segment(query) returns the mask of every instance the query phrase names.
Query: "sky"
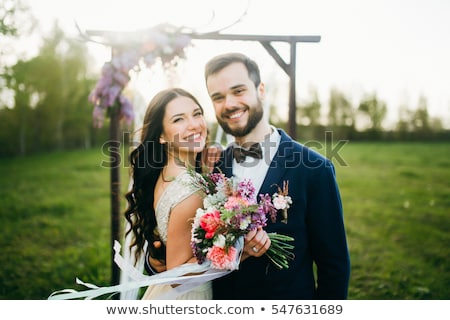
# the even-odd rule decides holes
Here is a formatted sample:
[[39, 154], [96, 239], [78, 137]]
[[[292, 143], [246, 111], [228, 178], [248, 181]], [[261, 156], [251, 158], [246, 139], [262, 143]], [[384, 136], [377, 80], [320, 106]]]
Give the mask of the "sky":
[[[82, 30], [136, 30], [148, 28], [162, 22], [186, 26], [202, 33], [226, 28], [223, 33], [290, 35], [320, 35], [322, 40], [318, 43], [298, 43], [297, 48], [297, 102], [311, 101], [311, 89], [316, 90], [323, 105], [327, 105], [330, 88], [335, 88], [342, 92], [356, 105], [368, 94], [374, 93], [388, 105], [388, 118], [385, 124], [388, 128], [398, 120], [398, 108], [403, 105], [416, 109], [420, 95], [427, 99], [429, 115], [440, 118], [446, 127], [450, 126], [450, 0], [339, 0], [226, 0], [158, 0], [29, 0], [33, 13], [43, 26], [48, 28], [56, 18], [67, 33], [76, 36], [75, 20]], [[179, 66], [177, 83], [194, 93], [204, 105], [210, 105], [205, 89], [203, 77], [203, 66], [210, 57], [228, 51], [241, 51], [255, 59], [259, 64], [268, 93], [279, 107], [281, 118], [287, 113], [288, 95], [288, 78], [272, 58], [260, 44], [252, 42], [196, 40], [188, 51], [187, 60]], [[145, 81], [134, 86], [140, 93], [144, 107], [153, 94], [165, 84], [158, 80], [162, 73], [155, 70], [139, 76]], [[108, 48], [97, 45], [90, 45], [90, 49], [100, 68], [109, 56]], [[288, 47], [278, 42], [275, 47], [288, 63]]]

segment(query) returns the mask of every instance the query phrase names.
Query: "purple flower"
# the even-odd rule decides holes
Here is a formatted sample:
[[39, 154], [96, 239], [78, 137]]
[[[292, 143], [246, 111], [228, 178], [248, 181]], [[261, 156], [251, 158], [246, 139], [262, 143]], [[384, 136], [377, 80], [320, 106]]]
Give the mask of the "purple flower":
[[130, 100], [124, 96], [122, 94], [119, 98], [119, 102], [121, 106], [120, 111], [121, 117], [130, 125], [134, 119], [134, 115], [133, 106]]
[[276, 220], [277, 214], [277, 210], [274, 206], [272, 202], [271, 196], [269, 194], [265, 194], [265, 195], [260, 194], [260, 207], [262, 211], [263, 211], [265, 215], [269, 215], [269, 218], [270, 216], [272, 222], [275, 222]]
[[156, 59], [153, 53], [147, 53], [149, 54], [145, 54], [143, 58], [144, 63], [149, 67], [150, 66], [154, 64], [156, 60]]
[[106, 110], [98, 105], [97, 104], [94, 108], [93, 113], [93, 126], [96, 128], [101, 128], [104, 121]]
[[122, 89], [119, 85], [115, 85], [105, 88], [104, 92], [103, 93], [102, 105], [103, 105], [106, 107], [111, 107], [114, 103], [118, 97]]
[[237, 193], [238, 191], [239, 196], [253, 203], [257, 202], [256, 201], [255, 196], [255, 189], [252, 182], [248, 179], [245, 179], [238, 183], [238, 188]]
[[130, 81], [130, 77], [128, 74], [128, 72], [124, 73], [125, 72], [115, 72], [113, 77], [115, 81], [119, 83], [122, 87], [125, 87], [128, 83]]
[[183, 50], [190, 44], [191, 40], [191, 39], [189, 36], [185, 35], [180, 35], [175, 39], [174, 44], [174, 46], [177, 51]]

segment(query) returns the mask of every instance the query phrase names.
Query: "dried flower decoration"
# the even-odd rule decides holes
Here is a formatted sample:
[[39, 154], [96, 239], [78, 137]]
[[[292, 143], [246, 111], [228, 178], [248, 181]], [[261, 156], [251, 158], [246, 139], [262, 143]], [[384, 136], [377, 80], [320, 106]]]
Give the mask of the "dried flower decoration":
[[191, 44], [191, 38], [183, 33], [181, 29], [167, 24], [162, 24], [150, 30], [143, 38], [135, 39], [131, 37], [126, 44], [122, 44], [120, 50], [116, 50], [111, 60], [105, 63], [102, 69], [101, 76], [95, 87], [91, 92], [88, 99], [94, 106], [93, 115], [94, 127], [102, 127], [105, 117], [109, 115], [111, 108], [119, 108], [120, 118], [130, 124], [134, 118], [134, 112], [132, 103], [123, 93], [131, 78], [129, 74], [131, 70], [138, 70], [144, 67], [150, 67], [159, 59], [165, 69], [176, 65], [179, 59], [185, 58], [186, 50]]
[[[289, 210], [291, 203], [292, 205], [292, 199], [288, 194], [289, 191], [288, 186], [288, 181], [284, 181], [283, 183], [283, 187], [281, 188], [277, 185], [278, 191], [278, 192], [273, 194], [273, 198], [272, 201], [274, 206], [277, 210], [281, 210], [282, 218], [281, 222], [286, 224], [288, 221], [288, 208]], [[276, 218], [272, 214], [271, 219], [272, 217], [272, 222], [275, 222]]]

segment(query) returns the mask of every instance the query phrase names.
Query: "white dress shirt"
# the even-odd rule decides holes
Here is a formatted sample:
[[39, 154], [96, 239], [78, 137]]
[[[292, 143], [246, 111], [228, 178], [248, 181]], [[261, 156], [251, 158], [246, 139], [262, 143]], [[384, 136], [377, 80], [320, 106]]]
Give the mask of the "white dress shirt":
[[[279, 133], [275, 127], [271, 126], [272, 132], [270, 135], [266, 136], [264, 140], [260, 142], [262, 149], [263, 155], [262, 159], [257, 159], [247, 156], [244, 162], [239, 163], [233, 158], [233, 165], [232, 169], [233, 173], [233, 176], [237, 177], [240, 181], [244, 179], [251, 179], [252, 182], [255, 188], [255, 190], [259, 191], [263, 183], [268, 170], [273, 158], [276, 153], [279, 146], [281, 137]], [[259, 195], [259, 192], [255, 193]]]

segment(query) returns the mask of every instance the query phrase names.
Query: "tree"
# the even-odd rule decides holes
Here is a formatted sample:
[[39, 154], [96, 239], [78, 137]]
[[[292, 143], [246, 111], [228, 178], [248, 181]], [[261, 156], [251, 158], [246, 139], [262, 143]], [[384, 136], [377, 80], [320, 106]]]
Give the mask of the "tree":
[[[321, 108], [321, 104], [319, 99], [318, 94], [316, 89], [310, 89], [310, 93], [312, 97], [312, 100], [304, 105], [300, 106], [298, 114], [307, 121], [306, 125], [315, 126], [319, 125], [320, 124]], [[297, 121], [297, 123], [301, 123], [303, 121]]]
[[328, 122], [329, 126], [341, 126], [354, 127], [355, 123], [355, 113], [352, 105], [350, 101], [346, 98], [344, 94], [336, 89], [337, 88], [332, 88], [330, 92]]
[[385, 118], [387, 114], [387, 108], [386, 103], [381, 101], [377, 98], [376, 94], [371, 94], [361, 101], [359, 105], [358, 110], [359, 111], [367, 116], [369, 121], [369, 130], [378, 132], [382, 132], [382, 123]]
[[430, 131], [430, 121], [427, 106], [427, 101], [425, 97], [420, 95], [417, 108], [412, 115], [412, 124], [414, 131], [425, 133]]
[[12, 105], [9, 98], [12, 94], [5, 85], [6, 82], [5, 77], [7, 77], [10, 72], [10, 66], [17, 62], [19, 54], [13, 43], [33, 30], [36, 23], [36, 21], [31, 14], [29, 7], [25, 6], [21, 0], [2, 0], [0, 3], [0, 108]]
[[20, 30], [25, 25], [26, 18], [29, 12], [29, 7], [25, 6], [21, 0], [3, 0], [0, 4], [0, 34], [6, 36], [18, 36]]
[[412, 131], [411, 118], [412, 111], [408, 109], [408, 107], [404, 105], [403, 105], [399, 107], [398, 115], [399, 119], [396, 125], [396, 129], [399, 133], [403, 134]]
[[[61, 29], [55, 24], [53, 31], [44, 41], [37, 57], [27, 60], [21, 60], [15, 64], [5, 78], [7, 87], [14, 92], [14, 103], [13, 110], [16, 117], [16, 130], [12, 135], [13, 139], [18, 138], [19, 154], [24, 154], [36, 151], [44, 151], [89, 145], [92, 121], [92, 116], [87, 98], [94, 82], [87, 77], [87, 50], [84, 44], [78, 41], [66, 38]], [[6, 137], [3, 133], [2, 140]]]
[[[31, 97], [34, 90], [33, 88], [25, 84], [27, 76], [30, 74], [30, 64], [20, 60], [11, 70], [11, 74], [6, 79], [7, 86], [14, 91], [14, 107], [12, 110], [13, 121], [14, 125], [13, 129], [15, 129], [12, 133], [13, 137], [17, 137], [18, 149], [18, 155], [25, 155], [27, 152], [27, 146], [30, 134], [29, 128], [29, 124], [31, 124], [31, 114], [32, 110], [31, 105]], [[7, 140], [8, 134], [6, 131], [2, 140]]]
[[16, 41], [20, 38], [22, 38], [33, 30], [36, 25], [36, 20], [32, 15], [29, 7], [23, 4], [22, 0], [2, 0], [0, 3], [0, 76], [4, 73], [6, 69], [5, 67], [10, 65], [15, 62], [17, 54], [16, 50], [11, 42]]

